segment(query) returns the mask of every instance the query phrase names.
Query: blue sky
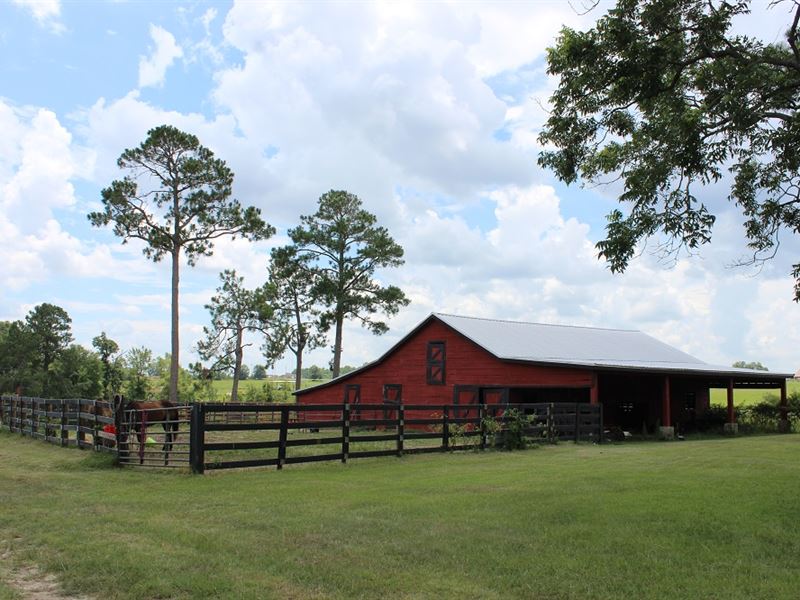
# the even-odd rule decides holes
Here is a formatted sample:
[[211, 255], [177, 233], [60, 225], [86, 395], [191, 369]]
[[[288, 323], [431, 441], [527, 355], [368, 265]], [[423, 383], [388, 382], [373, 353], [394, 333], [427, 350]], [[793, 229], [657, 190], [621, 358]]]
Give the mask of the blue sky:
[[[759, 272], [729, 266], [746, 253], [738, 214], [726, 204], [724, 186], [702, 192], [719, 216], [712, 245], [665, 265], [646, 248], [625, 275], [612, 275], [597, 257], [594, 243], [602, 238], [606, 213], [617, 206], [614, 189], [568, 188], [537, 167], [538, 136], [554, 81], [546, 75], [544, 53], [563, 25], [585, 29], [609, 4], [581, 16], [567, 2], [463, 3], [62, 2], [57, 0], [0, 3], [0, 231], [5, 242], [0, 250], [0, 319], [18, 319], [39, 302], [54, 302], [69, 310], [77, 341], [86, 345], [103, 330], [125, 349], [145, 344], [160, 355], [169, 348], [169, 274], [167, 265], [148, 262], [134, 243], [124, 246], [110, 231], [91, 228], [84, 215], [99, 206], [100, 190], [121, 175], [114, 162], [122, 151], [143, 141], [149, 128], [166, 122], [193, 132], [236, 172], [235, 194], [243, 204], [257, 205], [279, 234], [263, 243], [219, 242], [214, 256], [182, 271], [182, 363], [197, 360], [193, 348], [209, 318], [204, 308], [223, 269], [234, 268], [254, 287], [264, 281], [269, 249], [285, 242], [285, 231], [314, 210], [318, 196], [332, 188], [355, 192], [406, 249], [406, 265], [379, 276], [405, 289], [413, 304], [390, 321], [391, 333], [377, 338], [351, 324], [345, 333], [344, 362], [357, 365], [376, 357], [431, 311], [533, 321], [639, 329], [712, 363], [729, 364], [735, 360], [759, 360], [774, 370], [794, 371], [800, 365], [798, 307], [791, 300], [789, 265], [798, 251], [796, 240], [784, 240], [780, 257]], [[739, 30], [773, 42], [787, 24], [783, 7], [767, 11], [757, 4], [757, 13], [737, 23]], [[326, 364], [330, 353], [319, 349], [307, 363]], [[260, 362], [255, 338], [246, 362]], [[291, 367], [288, 358], [277, 366], [280, 372]]]

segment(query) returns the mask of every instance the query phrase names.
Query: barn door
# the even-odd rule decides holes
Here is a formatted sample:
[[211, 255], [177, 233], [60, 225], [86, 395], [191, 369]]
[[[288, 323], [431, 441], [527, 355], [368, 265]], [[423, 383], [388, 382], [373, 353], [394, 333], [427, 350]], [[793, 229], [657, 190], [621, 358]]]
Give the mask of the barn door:
[[344, 402], [350, 405], [351, 420], [360, 420], [361, 416], [361, 412], [359, 406], [361, 402], [361, 386], [358, 384], [345, 385], [344, 394]]
[[453, 404], [459, 406], [476, 407], [460, 410], [456, 408], [454, 416], [462, 418], [477, 418], [477, 406], [479, 403], [479, 389], [477, 386], [463, 385], [455, 385], [453, 392]]
[[402, 384], [385, 384], [383, 387], [383, 403], [385, 407], [383, 411], [383, 419], [397, 419], [397, 413], [396, 408], [402, 401]]
[[480, 388], [481, 402], [486, 405], [488, 414], [495, 417], [501, 416], [505, 413], [505, 409], [509, 399], [509, 388], [495, 387]]

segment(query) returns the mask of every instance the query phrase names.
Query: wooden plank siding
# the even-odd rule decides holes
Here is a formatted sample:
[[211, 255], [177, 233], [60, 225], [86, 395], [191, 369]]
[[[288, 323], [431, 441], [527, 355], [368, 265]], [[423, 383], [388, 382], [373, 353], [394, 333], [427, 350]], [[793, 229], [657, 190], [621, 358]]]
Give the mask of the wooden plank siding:
[[[592, 386], [593, 372], [588, 369], [536, 365], [500, 360], [476, 344], [437, 319], [430, 319], [375, 363], [352, 374], [330, 383], [301, 391], [297, 395], [299, 404], [339, 404], [344, 401], [346, 386], [359, 386], [361, 403], [380, 403], [384, 397], [384, 386], [402, 386], [403, 403], [410, 404], [440, 405], [453, 403], [455, 386], [472, 386], [481, 388], [537, 387], [582, 388], [587, 390]], [[430, 342], [445, 342], [444, 384], [429, 383], [428, 361]], [[358, 415], [362, 419], [373, 419], [382, 417], [363, 411]], [[500, 395], [485, 400], [489, 403], [497, 402]], [[406, 417], [412, 420], [416, 415], [407, 410]], [[309, 420], [316, 417], [307, 414]]]

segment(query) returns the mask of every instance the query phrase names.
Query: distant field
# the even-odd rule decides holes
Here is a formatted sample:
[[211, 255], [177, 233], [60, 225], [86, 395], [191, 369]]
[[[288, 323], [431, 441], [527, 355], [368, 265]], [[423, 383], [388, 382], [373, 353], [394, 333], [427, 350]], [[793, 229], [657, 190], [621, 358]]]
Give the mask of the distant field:
[[[294, 379], [266, 379], [262, 380], [248, 379], [239, 382], [239, 394], [243, 396], [250, 390], [261, 390], [267, 384], [271, 386], [276, 396], [275, 400], [280, 402], [293, 400]], [[212, 385], [219, 400], [229, 399], [232, 386], [232, 379], [213, 380]], [[323, 382], [316, 380], [302, 380], [301, 387], [306, 388]]]
[[[770, 395], [779, 397], [779, 390], [747, 389], [734, 389], [734, 406], [740, 406], [757, 404], [764, 400], [765, 395]], [[727, 391], [723, 389], [711, 389], [711, 403], [715, 405], [727, 405]], [[793, 391], [800, 392], [800, 381], [789, 380], [787, 384], [787, 394], [791, 394]]]
[[[797, 498], [800, 493], [800, 435], [719, 438], [669, 443], [646, 442], [602, 445], [564, 443], [521, 452], [468, 452], [297, 466], [285, 469], [217, 473], [204, 476], [110, 468], [107, 457], [54, 446], [1, 431], [0, 442], [0, 581], [11, 582], [10, 568], [35, 565], [57, 576], [67, 594], [113, 599], [292, 598], [411, 598], [683, 599], [688, 598], [795, 599], [800, 588], [800, 523], [797, 518]], [[0, 582], [0, 599], [16, 597]]]

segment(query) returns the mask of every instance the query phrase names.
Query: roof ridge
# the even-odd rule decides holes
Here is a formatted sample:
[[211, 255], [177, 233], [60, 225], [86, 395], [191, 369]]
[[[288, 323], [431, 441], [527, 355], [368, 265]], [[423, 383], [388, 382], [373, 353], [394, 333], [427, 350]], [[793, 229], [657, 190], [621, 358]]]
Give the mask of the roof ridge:
[[634, 329], [629, 329], [613, 328], [590, 326], [572, 325], [568, 325], [515, 320], [479, 317], [460, 315], [449, 313], [435, 312], [431, 314], [436, 316], [453, 317], [462, 319], [466, 319], [516, 324], [538, 325], [539, 326], [579, 329], [591, 329], [605, 331], [617, 331], [626, 332], [645, 333], [640, 330]]

